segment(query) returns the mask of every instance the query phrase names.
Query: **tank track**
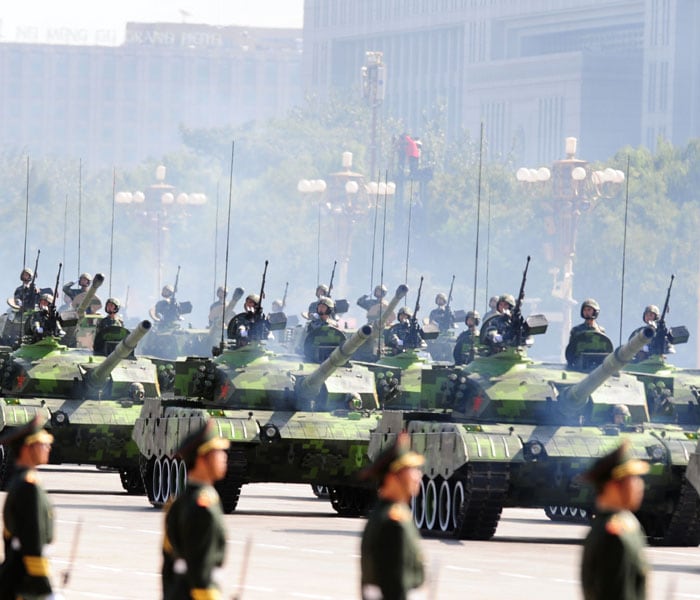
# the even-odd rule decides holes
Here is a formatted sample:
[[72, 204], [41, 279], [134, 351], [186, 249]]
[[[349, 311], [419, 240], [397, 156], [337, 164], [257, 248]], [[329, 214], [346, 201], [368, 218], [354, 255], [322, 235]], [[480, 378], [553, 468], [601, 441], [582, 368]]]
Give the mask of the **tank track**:
[[357, 487], [337, 485], [328, 487], [328, 491], [332, 507], [340, 516], [347, 517], [358, 517], [367, 515], [376, 498], [376, 491]]
[[130, 495], [142, 495], [146, 493], [141, 469], [140, 460], [139, 463], [139, 467], [127, 469], [120, 469], [119, 473], [123, 489]]
[[453, 532], [454, 536], [459, 539], [480, 540], [487, 540], [493, 537], [497, 528], [505, 501], [510, 475], [508, 466], [504, 464], [476, 463], [469, 463], [466, 469], [466, 477], [464, 481], [465, 496], [464, 501], [457, 517], [456, 525]]
[[242, 486], [245, 481], [245, 475], [247, 471], [247, 461], [244, 452], [239, 449], [230, 448], [228, 452], [228, 460], [226, 476], [221, 480], [215, 483], [215, 487], [220, 496], [223, 510], [225, 514], [230, 514], [235, 511], [239, 500]]
[[683, 475], [679, 496], [672, 512], [666, 515], [648, 512], [640, 512], [638, 516], [647, 534], [649, 544], [656, 546], [677, 546], [692, 547], [700, 545], [700, 499], [696, 491]]

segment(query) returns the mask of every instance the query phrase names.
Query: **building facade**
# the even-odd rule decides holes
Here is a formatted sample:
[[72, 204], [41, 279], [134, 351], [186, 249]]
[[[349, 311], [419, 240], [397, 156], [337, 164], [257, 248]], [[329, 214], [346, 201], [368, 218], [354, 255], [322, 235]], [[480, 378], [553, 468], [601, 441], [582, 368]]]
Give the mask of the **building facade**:
[[124, 43], [118, 46], [99, 46], [10, 43], [0, 44], [0, 133], [0, 145], [34, 155], [57, 155], [84, 158], [94, 165], [135, 164], [147, 157], [158, 157], [182, 147], [180, 129], [236, 126], [251, 120], [280, 116], [300, 102], [301, 31], [290, 29], [263, 29], [182, 24], [128, 24]]
[[698, 121], [700, 52], [694, 34], [700, 24], [700, 6], [692, 0], [305, 0], [303, 83], [306, 91], [321, 96], [331, 89], [358, 90], [366, 51], [382, 52], [386, 71], [385, 96], [382, 109], [388, 115], [403, 120], [409, 130], [419, 135], [426, 120], [440, 107], [447, 133], [465, 129], [477, 138], [483, 121], [491, 158], [508, 157], [531, 164], [545, 164], [562, 156], [564, 137], [579, 137], [581, 153], [591, 160], [604, 159], [625, 145], [654, 147], [659, 137], [681, 144], [700, 134]]

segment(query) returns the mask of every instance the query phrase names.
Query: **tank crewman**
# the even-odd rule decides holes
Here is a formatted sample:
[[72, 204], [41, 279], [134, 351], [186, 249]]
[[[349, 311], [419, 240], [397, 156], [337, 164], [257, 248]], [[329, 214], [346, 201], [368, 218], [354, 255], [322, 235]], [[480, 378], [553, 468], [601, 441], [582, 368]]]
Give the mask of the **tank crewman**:
[[39, 305], [37, 310], [33, 312], [26, 325], [34, 342], [38, 341], [48, 336], [62, 337], [65, 333], [61, 327], [62, 319], [54, 307], [52, 307], [53, 301], [53, 295], [45, 293], [40, 296]]
[[397, 318], [398, 322], [384, 332], [385, 345], [393, 350], [397, 354], [407, 349], [424, 346], [422, 329], [418, 323], [414, 325], [412, 322], [413, 313], [408, 307], [402, 307], [398, 312]]
[[[380, 316], [380, 312], [384, 312], [388, 305], [388, 302], [385, 297], [387, 293], [388, 289], [385, 285], [376, 285], [373, 292], [373, 298], [366, 294], [357, 299], [357, 305], [363, 308], [367, 311], [367, 318], [368, 322], [377, 321]], [[389, 314], [386, 319], [386, 324], [392, 323], [396, 317], [394, 314]]]
[[173, 286], [168, 284], [163, 287], [161, 293], [162, 299], [157, 302], [153, 310], [154, 319], [161, 325], [172, 325], [180, 319], [180, 309], [179, 304], [175, 298], [175, 291]]
[[639, 522], [633, 513], [641, 507], [644, 491], [644, 483], [640, 476], [650, 471], [648, 462], [630, 458], [627, 440], [617, 449], [597, 460], [591, 469], [584, 474], [584, 479], [593, 485], [596, 491], [596, 514], [589, 533], [584, 542], [581, 569], [581, 578], [584, 600], [618, 599], [639, 600], [646, 598], [646, 579], [649, 568], [644, 554], [646, 544], [645, 535]]
[[503, 294], [497, 298], [496, 311], [489, 319], [484, 321], [480, 331], [480, 343], [488, 348], [490, 353], [498, 352], [502, 347], [504, 338], [511, 323], [512, 311], [515, 307], [515, 300], [512, 294]]
[[120, 331], [114, 339], [106, 339], [110, 337], [108, 329], [115, 328], [123, 329], [124, 325], [121, 317], [118, 313], [122, 304], [119, 299], [114, 297], [109, 297], [105, 304], [105, 311], [108, 315], [100, 320], [96, 327], [93, 349], [94, 353], [99, 354], [105, 353], [105, 342], [110, 341], [121, 341], [125, 336], [126, 330]]
[[260, 305], [260, 296], [257, 294], [249, 294], [244, 303], [244, 311], [234, 316], [229, 323], [227, 329], [227, 335], [229, 339], [235, 340], [238, 347], [246, 344], [252, 340], [262, 340], [268, 338], [270, 331], [270, 325], [268, 320], [262, 312]]
[[310, 320], [316, 318], [317, 310], [317, 305], [321, 298], [328, 297], [329, 291], [329, 287], [324, 284], [319, 284], [316, 289], [315, 293], [316, 297], [316, 300], [311, 302], [306, 313], [302, 313], [303, 317]]
[[488, 307], [489, 305], [489, 310], [485, 314], [483, 318], [483, 322], [486, 322], [490, 318], [497, 313], [497, 307], [499, 296], [492, 296], [489, 300]]
[[361, 547], [361, 591], [363, 600], [385, 599], [406, 599], [411, 591], [423, 585], [425, 579], [423, 554], [420, 545], [420, 535], [414, 523], [410, 505], [411, 499], [419, 493], [424, 456], [410, 450], [408, 434], [402, 433], [397, 436], [396, 441], [379, 455], [373, 464], [359, 473], [361, 478], [375, 480], [378, 484], [378, 503], [369, 517], [362, 536]]
[[457, 338], [453, 351], [454, 360], [456, 365], [461, 365], [468, 364], [474, 357], [478, 349], [479, 341], [479, 336], [478, 327], [480, 323], [480, 317], [478, 311], [468, 311], [465, 317], [465, 322], [466, 328]]
[[573, 364], [576, 358], [575, 339], [578, 335], [592, 331], [604, 334], [605, 330], [597, 321], [600, 311], [600, 307], [597, 301], [592, 298], [586, 298], [581, 305], [580, 314], [584, 321], [571, 329], [568, 343], [564, 353], [568, 364]]
[[31, 268], [25, 267], [20, 274], [21, 285], [16, 288], [14, 292], [14, 302], [17, 307], [21, 307], [26, 310], [35, 308], [39, 301], [40, 295], [39, 289], [33, 282], [34, 274]]
[[221, 318], [225, 309], [226, 302], [227, 290], [224, 286], [219, 286], [216, 292], [217, 300], [210, 305], [208, 320], [208, 326], [210, 327]]
[[447, 296], [441, 292], [436, 295], [435, 299], [436, 307], [429, 314], [429, 321], [438, 326], [440, 333], [454, 327], [454, 314], [450, 307], [447, 304]]
[[[80, 304], [84, 296], [87, 292], [92, 281], [92, 277], [90, 273], [85, 272], [79, 275], [78, 288], [73, 288], [76, 282], [72, 281], [65, 284], [62, 289], [65, 295], [71, 299], [71, 304], [72, 308], [77, 308]], [[102, 307], [102, 301], [96, 296], [94, 296], [86, 310], [86, 314], [96, 314]]]
[[[643, 317], [644, 326], [638, 328], [633, 331], [629, 339], [632, 339], [637, 333], [645, 328], [650, 326], [656, 329], [661, 313], [658, 306], [654, 305], [647, 305], [644, 310]], [[637, 361], [644, 360], [650, 357], [651, 353], [650, 344], [646, 344], [637, 354], [636, 359]], [[664, 354], [676, 353], [673, 345], [669, 342], [667, 337], [664, 341]]]
[[337, 323], [334, 318], [335, 301], [331, 298], [325, 297], [321, 297], [317, 304], [317, 310], [318, 318], [313, 320], [308, 323], [305, 336], [303, 342], [303, 353], [306, 359], [311, 362], [321, 362], [327, 358], [326, 354], [330, 354], [330, 349], [340, 346], [345, 341], [346, 337], [344, 333], [337, 327]]
[[9, 428], [0, 439], [0, 443], [10, 448], [15, 457], [14, 472], [9, 482], [3, 510], [4, 529], [3, 534], [5, 562], [0, 566], [0, 597], [9, 599], [24, 598], [48, 598], [53, 592], [50, 577], [50, 564], [45, 552], [46, 546], [53, 541], [53, 511], [48, 495], [40, 484], [36, 467], [48, 463], [53, 436], [43, 428], [43, 419], [37, 415], [31, 421], [19, 427]]
[[211, 419], [183, 440], [178, 451], [187, 468], [187, 482], [184, 490], [170, 505], [166, 512], [163, 545], [162, 583], [164, 600], [196, 599], [220, 600], [222, 596], [213, 576], [216, 569], [222, 566], [225, 556], [226, 538], [221, 500], [213, 484], [225, 477], [227, 470], [227, 452], [229, 440], [217, 436], [215, 422]]
[[284, 309], [283, 302], [281, 299], [276, 299], [272, 301], [270, 313], [282, 313]]

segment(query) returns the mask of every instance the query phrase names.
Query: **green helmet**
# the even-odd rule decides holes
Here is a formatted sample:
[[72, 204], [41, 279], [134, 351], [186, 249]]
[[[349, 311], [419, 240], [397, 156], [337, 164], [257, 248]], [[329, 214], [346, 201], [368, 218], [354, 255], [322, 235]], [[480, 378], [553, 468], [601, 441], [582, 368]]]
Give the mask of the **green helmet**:
[[657, 305], [649, 305], [645, 307], [643, 314], [643, 322], [645, 319], [646, 313], [649, 312], [655, 315], [655, 317], [654, 321], [658, 320], [660, 317], [660, 311]]
[[400, 317], [401, 315], [405, 315], [410, 318], [414, 315], [413, 314], [410, 308], [406, 307], [403, 307], [399, 309], [397, 317]]
[[319, 299], [317, 305], [324, 305], [329, 308], [331, 312], [335, 309], [335, 303], [333, 299], [329, 297], [325, 296], [324, 296]]
[[23, 276], [25, 273], [29, 276], [30, 280], [32, 278], [34, 274], [32, 269], [28, 267], [26, 267], [21, 271], [20, 276], [21, 281]]
[[388, 288], [384, 285], [376, 285], [373, 293], [376, 298], [383, 298], [386, 294], [388, 292]]
[[316, 295], [319, 296], [319, 290], [321, 290], [321, 296], [325, 296], [327, 295], [329, 291], [329, 287], [327, 285], [323, 284], [319, 284], [316, 289]]
[[260, 304], [260, 297], [258, 294], [250, 293], [246, 298], [246, 302], [252, 301], [256, 304]]
[[508, 293], [506, 294], [502, 294], [498, 299], [498, 303], [502, 302], [506, 302], [509, 306], [511, 309], [515, 308], [515, 300], [513, 295]]
[[111, 297], [106, 300], [105, 305], [105, 309], [107, 305], [107, 304], [111, 303], [115, 306], [116, 310], [115, 312], [118, 312], [121, 306], [120, 300], [117, 298]]
[[588, 298], [583, 301], [581, 307], [580, 314], [582, 318], [585, 318], [583, 312], [585, 307], [589, 307], [593, 309], [593, 317], [595, 320], [598, 316], [600, 311], [600, 307], [596, 300], [592, 298]]
[[465, 324], [468, 324], [468, 319], [473, 319], [474, 323], [477, 327], [480, 323], [480, 314], [478, 311], [472, 310], [473, 311], [468, 311], [465, 317]]
[[41, 301], [45, 301], [49, 303], [50, 304], [52, 303], [54, 299], [52, 294], [46, 293], [42, 294], [41, 293], [40, 299]]
[[441, 300], [442, 302], [446, 304], [447, 302], [447, 296], [443, 293], [441, 292], [436, 295], [435, 300], [435, 304], [439, 304]]
[[174, 288], [172, 285], [168, 284], [168, 285], [163, 286], [161, 295], [166, 298], [172, 296], [174, 293]]
[[88, 281], [88, 285], [92, 280], [92, 277], [90, 273], [84, 272], [85, 273], [81, 273], [79, 277], [79, 281], [83, 279], [85, 279]]

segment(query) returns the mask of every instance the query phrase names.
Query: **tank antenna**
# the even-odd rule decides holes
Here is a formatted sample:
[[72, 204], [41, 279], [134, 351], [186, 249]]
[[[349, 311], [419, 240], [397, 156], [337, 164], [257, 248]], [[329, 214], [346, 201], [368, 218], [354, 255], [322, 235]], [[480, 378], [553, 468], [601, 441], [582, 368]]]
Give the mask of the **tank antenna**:
[[370, 284], [369, 289], [371, 294], [374, 283], [374, 270], [375, 260], [376, 238], [377, 227], [378, 213], [378, 208], [379, 194], [378, 190], [379, 186], [378, 184], [380, 179], [380, 173], [378, 173], [377, 178], [377, 190], [375, 193], [375, 209], [373, 229], [372, 247], [371, 260], [371, 267]]
[[[405, 272], [404, 285], [407, 285], [408, 277], [409, 260], [410, 242], [411, 235], [412, 217], [413, 193], [413, 179], [410, 180], [408, 222], [406, 251]], [[406, 304], [405, 297], [404, 299], [404, 307]]]
[[[384, 202], [383, 211], [383, 221], [382, 242], [382, 246], [380, 268], [380, 285], [384, 285], [384, 274], [385, 252], [386, 228], [387, 204], [388, 170], [385, 170]], [[379, 319], [381, 322], [383, 308], [382, 299], [380, 299], [379, 306]], [[382, 335], [378, 335], [378, 355], [381, 355], [381, 349]]]
[[[219, 196], [219, 181], [217, 181], [216, 190], [216, 210], [215, 215], [214, 238], [214, 266], [213, 273], [214, 271], [213, 284], [213, 298], [217, 298], [217, 275], [218, 253], [218, 234], [219, 212], [220, 197]], [[224, 293], [224, 306], [226, 301], [226, 296]]]
[[[67, 193], [65, 197], [64, 216], [64, 225], [63, 240], [62, 263], [66, 265], [66, 252], [67, 232], [68, 206], [69, 196]], [[64, 279], [65, 282], [65, 276]]]
[[29, 188], [30, 166], [30, 160], [28, 155], [26, 161], [26, 179], [25, 202], [25, 220], [24, 243], [22, 266], [22, 270], [26, 267], [27, 253], [28, 224], [29, 200]]
[[474, 276], [474, 284], [473, 295], [472, 310], [476, 311], [476, 297], [477, 291], [478, 269], [479, 247], [480, 219], [481, 190], [482, 176], [482, 163], [484, 134], [484, 124], [482, 120], [480, 131], [479, 167], [478, 170], [477, 204], [475, 251]]
[[[235, 140], [232, 140], [231, 149], [230, 171], [229, 184], [228, 212], [227, 223], [226, 249], [225, 256], [224, 290], [228, 289], [227, 288], [228, 269], [229, 259], [230, 231], [232, 196], [232, 189], [233, 173], [235, 150]], [[224, 345], [225, 319], [226, 306], [224, 300], [222, 317], [221, 332], [220, 349], [223, 349]]]
[[630, 157], [628, 153], [627, 159], [626, 180], [625, 205], [625, 209], [623, 235], [622, 269], [621, 282], [620, 307], [620, 321], [618, 346], [622, 345], [622, 331], [623, 325], [624, 303], [625, 272], [626, 268], [626, 244], [627, 236], [628, 214], [629, 191]]
[[82, 158], [79, 158], [79, 178], [78, 201], [78, 252], [77, 269], [80, 274], [81, 270], [81, 235], [82, 213]]
[[111, 228], [110, 239], [110, 252], [109, 275], [109, 289], [108, 296], [112, 297], [113, 263], [114, 230], [115, 217], [116, 191], [116, 168], [113, 168], [112, 202]]

